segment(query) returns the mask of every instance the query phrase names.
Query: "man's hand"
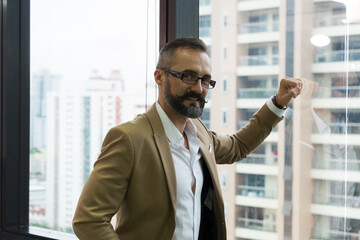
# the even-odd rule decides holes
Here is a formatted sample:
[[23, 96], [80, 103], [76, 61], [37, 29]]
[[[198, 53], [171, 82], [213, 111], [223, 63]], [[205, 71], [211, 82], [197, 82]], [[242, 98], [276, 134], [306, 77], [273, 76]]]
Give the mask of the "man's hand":
[[286, 78], [281, 79], [279, 84], [279, 88], [277, 93], [276, 96], [276, 101], [279, 105], [284, 106], [285, 106], [289, 105], [292, 99], [295, 98], [301, 93], [303, 84], [302, 79], [285, 77]]

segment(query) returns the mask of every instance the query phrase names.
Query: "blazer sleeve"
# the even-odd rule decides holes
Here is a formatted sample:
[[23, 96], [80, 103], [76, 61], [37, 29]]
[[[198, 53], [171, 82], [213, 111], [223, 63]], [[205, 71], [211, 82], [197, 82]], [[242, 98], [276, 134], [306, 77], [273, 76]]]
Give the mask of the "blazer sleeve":
[[87, 181], [80, 196], [73, 220], [73, 230], [79, 239], [93, 240], [106, 239], [117, 240], [119, 239], [110, 222], [112, 217], [118, 210], [125, 196], [132, 171], [134, 151], [131, 138], [117, 127], [110, 130], [104, 140], [100, 155], [94, 165], [94, 168]]
[[227, 164], [235, 162], [240, 160], [244, 158], [258, 147], [265, 139], [271, 132], [272, 130], [283, 117], [279, 117], [270, 110], [266, 104], [256, 112], [246, 125], [234, 134], [232, 135], [222, 136], [210, 131], [210, 134], [213, 140], [214, 146], [215, 159], [217, 164]]

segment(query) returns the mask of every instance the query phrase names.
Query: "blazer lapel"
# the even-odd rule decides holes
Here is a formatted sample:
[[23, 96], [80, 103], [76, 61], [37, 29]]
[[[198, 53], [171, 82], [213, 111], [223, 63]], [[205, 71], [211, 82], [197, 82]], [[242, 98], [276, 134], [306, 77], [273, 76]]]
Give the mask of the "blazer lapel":
[[158, 149], [163, 166], [166, 178], [167, 183], [172, 204], [175, 212], [176, 208], [177, 200], [177, 194], [175, 169], [170, 148], [168, 140], [163, 126], [160, 118], [157, 112], [155, 104], [153, 104], [150, 108], [145, 115], [146, 115], [153, 129], [154, 139], [156, 145]]
[[203, 139], [200, 138], [201, 141], [200, 148], [201, 153], [207, 166], [213, 182], [214, 188], [218, 189], [220, 192], [220, 186], [218, 178], [217, 170], [216, 166], [215, 161], [211, 155], [209, 149], [211, 149], [211, 144], [207, 143], [204, 142]]
[[[216, 162], [213, 156], [215, 156], [211, 153], [215, 150], [208, 133], [204, 125], [199, 120], [195, 120], [192, 122], [196, 125], [197, 129], [197, 135], [200, 140], [201, 144], [200, 145], [200, 150], [208, 169], [211, 176], [215, 192], [220, 193], [221, 193], [220, 183], [219, 180], [217, 171]], [[219, 198], [222, 199], [222, 195], [220, 194], [219, 194]]]

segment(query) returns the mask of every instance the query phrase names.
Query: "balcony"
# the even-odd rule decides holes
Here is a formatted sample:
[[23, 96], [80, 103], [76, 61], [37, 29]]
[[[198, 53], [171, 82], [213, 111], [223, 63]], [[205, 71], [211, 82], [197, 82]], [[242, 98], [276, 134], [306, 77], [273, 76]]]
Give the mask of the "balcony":
[[[348, 122], [333, 122], [329, 123], [324, 123], [324, 126], [321, 127], [327, 130], [325, 131], [329, 131], [329, 133], [334, 134], [349, 134], [353, 135], [356, 134], [360, 134], [360, 123]], [[313, 133], [316, 134], [320, 131], [316, 125], [316, 123], [314, 123], [313, 129]]]
[[238, 98], [268, 98], [271, 96], [276, 94], [277, 90], [277, 88], [240, 88], [238, 91]]
[[244, 185], [238, 185], [237, 188], [237, 195], [248, 197], [266, 198], [275, 199], [277, 198], [277, 190], [275, 189], [271, 189], [263, 187], [250, 186]]
[[334, 86], [330, 87], [322, 87], [320, 88], [318, 94], [317, 92], [316, 98], [342, 98], [347, 97], [351, 98], [358, 97], [360, 96], [360, 86], [339, 86], [337, 87]]
[[[243, 127], [248, 123], [250, 122], [247, 120], [241, 120], [237, 122], [237, 129], [239, 129]], [[278, 132], [278, 124], [274, 129], [273, 127], [272, 133], [277, 132]], [[252, 153], [249, 157], [253, 155]]]
[[[331, 51], [323, 53], [319, 53], [315, 55], [314, 60], [315, 63], [334, 62], [343, 62], [345, 61], [345, 57], [347, 53], [346, 51], [342, 50], [339, 50], [335, 51]], [[360, 49], [352, 49], [354, 50], [349, 50], [348, 55], [349, 53], [349, 61], [360, 61]]]
[[279, 74], [278, 55], [279, 54], [276, 54], [272, 55], [267, 55], [245, 56], [241, 56], [238, 58], [238, 62], [237, 75], [240, 76], [262, 76], [266, 75], [270, 76]]
[[279, 8], [280, 4], [280, 1], [278, 0], [238, 0], [238, 11], [242, 12], [243, 11], [261, 10], [266, 9]]
[[258, 154], [252, 153], [246, 158], [240, 161], [239, 164], [258, 164], [265, 165], [276, 166], [277, 164], [278, 156], [274, 155], [270, 155], [268, 156], [264, 154]]
[[330, 194], [315, 194], [313, 197], [313, 203], [320, 204], [335, 206], [344, 206], [352, 208], [360, 208], [360, 196], [349, 196]]
[[[359, 171], [349, 169], [346, 172], [342, 170], [334, 169], [320, 169], [312, 168], [310, 172], [311, 179], [316, 180], [337, 181], [360, 182], [360, 176]], [[358, 217], [360, 217], [360, 210], [359, 208], [359, 213]]]
[[238, 33], [241, 34], [257, 33], [272, 32], [278, 32], [279, 30], [279, 22], [277, 21], [273, 21], [275, 22], [258, 22], [252, 23], [240, 24], [238, 28]]
[[311, 239], [312, 240], [325, 240], [342, 239], [360, 239], [360, 234], [358, 233], [347, 232], [334, 230], [330, 230], [326, 231], [318, 232], [313, 232]]
[[360, 134], [360, 123], [355, 123], [349, 122], [351, 123], [339, 122], [332, 122], [334, 123], [329, 123], [329, 126], [331, 130], [331, 133], [340, 134]]
[[276, 230], [276, 220], [267, 219], [261, 220], [257, 219], [247, 218], [238, 217], [237, 220], [236, 227], [239, 228], [244, 228], [261, 231], [275, 232]]
[[325, 169], [340, 170], [344, 170], [347, 168], [348, 170], [355, 171], [360, 171], [360, 160], [356, 159], [346, 159], [348, 160], [342, 159], [335, 159], [332, 158], [328, 159], [318, 159], [315, 161], [314, 168], [317, 169]]
[[[355, 72], [360, 71], [360, 49], [354, 49], [347, 52], [343, 50], [334, 51], [330, 51], [322, 53], [318, 53], [314, 55], [312, 67], [312, 71], [314, 74], [319, 73], [336, 73], [345, 71], [345, 65], [350, 65], [350, 72]], [[345, 58], [349, 57], [349, 62]], [[359, 32], [360, 35], [360, 29]]]
[[278, 54], [269, 55], [271, 54], [267, 55], [263, 55], [247, 56], [239, 56], [239, 59], [238, 66], [255, 66], [274, 65], [278, 65], [278, 58], [279, 60]]
[[333, 15], [331, 16], [326, 16], [328, 17], [321, 16], [320, 18], [320, 16], [315, 19], [315, 27], [322, 27], [337, 26], [344, 25], [344, 24], [343, 20], [346, 19], [346, 15]]

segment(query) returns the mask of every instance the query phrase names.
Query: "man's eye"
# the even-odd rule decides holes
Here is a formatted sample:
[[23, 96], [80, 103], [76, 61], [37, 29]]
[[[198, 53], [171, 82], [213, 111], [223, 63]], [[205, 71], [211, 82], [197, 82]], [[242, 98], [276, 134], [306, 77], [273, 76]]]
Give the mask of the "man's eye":
[[196, 78], [196, 75], [194, 74], [188, 73], [184, 73], [183, 78], [187, 80], [191, 80]]
[[211, 76], [203, 76], [202, 79], [203, 82], [210, 82], [211, 78]]

